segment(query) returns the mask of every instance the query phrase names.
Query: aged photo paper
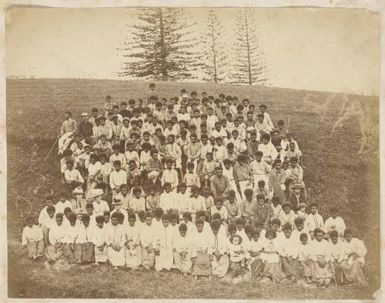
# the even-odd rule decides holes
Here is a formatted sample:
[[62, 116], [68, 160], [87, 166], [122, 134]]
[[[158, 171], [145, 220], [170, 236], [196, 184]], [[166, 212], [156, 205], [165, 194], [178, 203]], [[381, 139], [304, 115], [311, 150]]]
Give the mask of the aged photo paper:
[[381, 273], [380, 194], [381, 122], [381, 73], [382, 1], [320, 2], [290, 1], [197, 4], [148, 2], [144, 3], [78, 1], [69, 3], [56, 1], [15, 2], [4, 5], [4, 41], [0, 151], [2, 156], [0, 169], [2, 202], [4, 289], [4, 300], [30, 299], [166, 299], [299, 300], [310, 299], [381, 300]]

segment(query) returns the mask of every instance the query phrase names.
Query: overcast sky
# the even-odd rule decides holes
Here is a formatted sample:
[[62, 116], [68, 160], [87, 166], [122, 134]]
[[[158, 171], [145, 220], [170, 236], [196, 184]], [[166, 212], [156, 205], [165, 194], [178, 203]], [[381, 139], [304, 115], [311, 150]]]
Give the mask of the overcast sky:
[[[372, 95], [378, 95], [379, 85], [379, 31], [377, 15], [362, 10], [344, 9], [258, 9], [255, 14], [259, 27], [261, 45], [264, 50], [267, 63], [270, 69], [270, 86], [313, 90], [345, 92]], [[127, 25], [134, 21], [136, 11], [132, 9], [61, 9], [14, 9], [7, 15], [6, 34], [6, 65], [8, 77], [63, 78], [93, 78], [122, 79], [116, 75], [120, 71], [122, 58], [119, 50], [127, 34]], [[237, 13], [236, 9], [217, 9], [218, 16], [225, 24], [225, 29], [229, 42], [234, 35], [234, 23]], [[194, 29], [198, 34], [201, 30], [206, 19], [207, 10], [197, 9], [189, 9], [190, 18], [198, 24]]]

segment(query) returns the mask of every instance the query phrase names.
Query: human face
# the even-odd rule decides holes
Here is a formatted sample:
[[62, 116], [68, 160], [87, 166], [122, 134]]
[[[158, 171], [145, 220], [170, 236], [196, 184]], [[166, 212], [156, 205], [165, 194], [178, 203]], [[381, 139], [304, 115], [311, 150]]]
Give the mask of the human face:
[[273, 230], [278, 231], [280, 226], [277, 224], [273, 224], [272, 227]]
[[195, 226], [197, 226], [197, 230], [200, 234], [203, 230], [203, 227], [204, 225], [200, 223]]
[[145, 222], [148, 226], [151, 225], [152, 221], [152, 218], [150, 217], [146, 217], [145, 220]]
[[258, 206], [262, 207], [265, 203], [264, 199], [258, 199], [257, 204], [258, 202]]
[[290, 230], [285, 230], [284, 233], [285, 236], [288, 240], [290, 238], [292, 231]]
[[181, 231], [180, 232], [181, 237], [185, 237], [186, 233], [187, 232], [183, 230]]
[[116, 217], [112, 217], [111, 220], [111, 224], [114, 226], [118, 225], [119, 223], [118, 219]]
[[315, 235], [316, 240], [320, 242], [321, 240], [322, 242], [323, 237], [323, 233], [321, 232], [317, 232]]
[[337, 244], [338, 240], [338, 235], [336, 238], [336, 236], [332, 236], [334, 237], [331, 237], [331, 240], [333, 244]]
[[61, 217], [56, 217], [55, 220], [58, 226], [60, 226], [62, 224], [63, 220], [63, 218]]
[[286, 207], [288, 206], [284, 207], [283, 209], [286, 214], [289, 214], [291, 209], [289, 208], [291, 207]]
[[239, 245], [240, 241], [238, 237], [234, 237], [236, 238], [233, 238], [233, 244], [235, 245]]
[[350, 234], [346, 234], [348, 235], [344, 235], [346, 236], [344, 237], [347, 242], [350, 243], [352, 239], [352, 235]]
[[318, 207], [312, 206], [310, 210], [313, 215], [317, 213], [317, 208]]
[[302, 229], [303, 231], [304, 226], [305, 225], [301, 223], [296, 225], [297, 230], [301, 231]]
[[164, 227], [168, 227], [170, 222], [169, 220], [162, 220], [162, 224]]

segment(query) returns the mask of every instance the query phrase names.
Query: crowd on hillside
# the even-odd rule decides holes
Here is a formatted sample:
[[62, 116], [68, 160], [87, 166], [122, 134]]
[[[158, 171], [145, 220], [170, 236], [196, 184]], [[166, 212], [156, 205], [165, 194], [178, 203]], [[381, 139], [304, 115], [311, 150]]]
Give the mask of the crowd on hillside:
[[107, 96], [103, 108], [92, 108], [91, 113], [83, 112], [78, 122], [66, 111], [58, 142], [58, 149], [63, 191], [55, 197], [48, 196], [38, 218], [28, 217], [22, 235], [22, 242], [31, 258], [44, 261], [47, 267], [52, 268], [59, 262], [71, 265], [92, 264], [120, 269], [166, 271], [174, 270], [197, 278], [204, 276], [230, 280], [235, 283], [246, 280], [270, 282], [290, 281], [307, 285], [327, 286], [331, 283], [339, 284], [356, 282], [366, 285], [365, 262], [366, 249], [363, 241], [354, 237], [335, 207], [330, 207], [330, 217], [324, 218], [318, 211], [318, 205], [309, 201], [303, 173], [302, 154], [299, 145], [282, 120], [274, 124], [264, 104], [257, 107], [247, 99], [240, 100], [235, 96], [221, 94], [216, 97], [206, 93], [188, 92], [182, 88], [178, 97], [160, 98], [154, 84], [150, 84], [146, 98], [115, 104], [111, 96]]

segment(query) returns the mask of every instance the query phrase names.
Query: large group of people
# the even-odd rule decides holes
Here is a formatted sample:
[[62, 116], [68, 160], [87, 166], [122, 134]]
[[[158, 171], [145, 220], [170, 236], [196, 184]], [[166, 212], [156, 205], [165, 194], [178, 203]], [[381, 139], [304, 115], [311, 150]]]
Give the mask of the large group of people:
[[155, 85], [151, 83], [146, 98], [116, 104], [109, 95], [102, 108], [92, 108], [91, 113], [81, 113], [80, 121], [73, 120], [71, 112], [66, 112], [58, 142], [58, 149], [63, 190], [58, 195], [48, 196], [38, 218], [28, 217], [22, 235], [22, 245], [26, 246], [29, 258], [43, 260], [50, 269], [59, 261], [74, 266], [92, 264], [120, 269], [164, 271], [176, 270], [185, 276], [226, 279], [235, 283], [246, 280], [270, 282], [291, 281], [305, 285], [327, 286], [331, 283], [339, 284], [356, 282], [366, 285], [365, 256], [367, 251], [363, 242], [354, 237], [335, 207], [330, 207], [330, 217], [326, 218], [318, 212], [318, 205], [309, 201], [304, 176], [300, 146], [281, 119], [274, 124], [264, 104], [257, 107], [247, 99], [240, 100], [235, 96], [221, 94], [216, 97], [206, 93], [188, 92], [182, 88], [178, 97], [160, 98]]

